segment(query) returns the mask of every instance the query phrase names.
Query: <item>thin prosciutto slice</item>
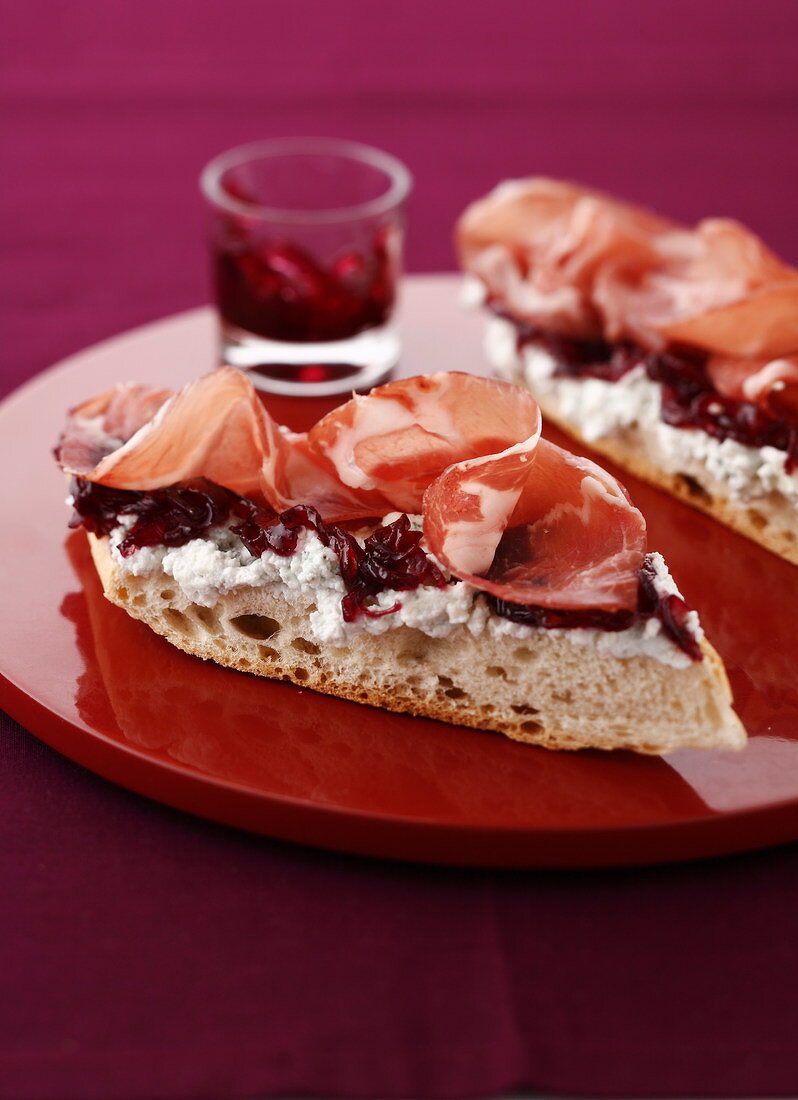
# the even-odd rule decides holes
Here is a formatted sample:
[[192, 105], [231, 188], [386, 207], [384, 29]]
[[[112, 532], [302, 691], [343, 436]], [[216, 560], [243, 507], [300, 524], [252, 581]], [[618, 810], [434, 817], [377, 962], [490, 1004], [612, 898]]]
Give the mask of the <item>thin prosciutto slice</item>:
[[632, 271], [616, 260], [597, 273], [594, 298], [604, 318], [605, 333], [611, 340], [629, 336], [651, 347], [669, 344], [694, 346], [713, 354], [741, 357], [772, 358], [798, 350], [798, 273], [776, 258], [754, 234], [732, 219], [707, 219], [690, 232], [657, 241], [657, 261], [649, 269]]
[[85, 476], [108, 454], [116, 450], [142, 427], [150, 421], [160, 408], [172, 395], [171, 391], [138, 384], [124, 384], [93, 398], [70, 410], [66, 425], [55, 448], [56, 459], [67, 472]]
[[464, 267], [482, 280], [492, 301], [519, 319], [567, 336], [601, 337], [611, 342], [630, 339], [654, 351], [670, 346], [695, 347], [711, 356], [710, 371], [729, 382], [734, 374], [741, 394], [744, 376], [751, 376], [750, 397], [773, 415], [780, 409], [795, 420], [798, 404], [792, 368], [783, 364], [798, 363], [798, 272], [775, 256], [756, 235], [732, 219], [705, 219], [692, 230], [575, 184], [535, 178], [505, 183], [467, 209], [458, 224], [458, 241]]
[[365, 397], [356, 397], [321, 420], [307, 433], [308, 450], [330, 462], [342, 484], [388, 503], [392, 509], [413, 513], [421, 512], [424, 491], [439, 474], [454, 462], [500, 451], [520, 440], [539, 435], [541, 420], [536, 402], [524, 391], [505, 382], [454, 372], [421, 376], [381, 386]]
[[[457, 373], [443, 373], [390, 383], [339, 407], [304, 434], [286, 432], [271, 419], [246, 376], [226, 367], [198, 380], [159, 404], [154, 416], [143, 425], [131, 409], [126, 429], [134, 434], [88, 469], [63, 463], [69, 471], [114, 488], [148, 490], [204, 478], [281, 510], [295, 504], [313, 505], [325, 520], [356, 520], [398, 511], [423, 514], [424, 534], [430, 551], [455, 575], [507, 601], [561, 608], [634, 608], [637, 598], [637, 574], [645, 552], [645, 523], [618, 483], [600, 468], [540, 440], [540, 411], [528, 391], [504, 382]], [[80, 408], [94, 417], [107, 414], [111, 406], [106, 396]], [[69, 436], [69, 426], [61, 444], [62, 459], [79, 444]], [[142, 400], [143, 394], [129, 390], [130, 403]]]
[[89, 479], [115, 488], [149, 490], [203, 477], [242, 495], [259, 493], [264, 457], [281, 453], [283, 443], [277, 425], [265, 413], [249, 380], [233, 368], [222, 368], [191, 383], [162, 406], [153, 419], [143, 426], [120, 448], [100, 461]]
[[483, 281], [491, 298], [503, 304], [518, 318], [571, 336], [600, 337], [602, 320], [592, 295], [596, 275], [608, 262], [623, 263], [626, 270], [641, 271], [656, 263], [658, 239], [678, 230], [672, 223], [649, 212], [571, 183], [542, 178], [504, 182], [485, 198], [469, 206], [458, 223], [457, 239], [464, 266]]
[[424, 503], [424, 535], [434, 556], [457, 577], [507, 602], [565, 609], [596, 608], [611, 610], [636, 608], [638, 597], [637, 571], [642, 566], [646, 550], [646, 523], [618, 482], [594, 463], [575, 456], [546, 441], [534, 439], [495, 455], [457, 464], [443, 473], [427, 490]]
[[456, 461], [497, 451], [540, 431], [540, 413], [530, 394], [505, 382], [458, 373], [446, 373], [409, 379], [379, 387], [365, 397], [356, 396], [323, 419], [307, 433], [288, 433], [271, 419], [246, 375], [226, 367], [197, 380], [161, 404], [155, 416], [124, 440], [107, 440], [93, 467], [84, 461], [78, 467], [62, 461], [79, 443], [73, 416], [60, 444], [62, 463], [68, 471], [119, 489], [154, 489], [203, 477], [245, 495], [264, 500], [278, 510], [311, 501], [324, 519], [339, 521], [381, 515], [393, 510], [420, 513], [424, 490], [444, 469]]

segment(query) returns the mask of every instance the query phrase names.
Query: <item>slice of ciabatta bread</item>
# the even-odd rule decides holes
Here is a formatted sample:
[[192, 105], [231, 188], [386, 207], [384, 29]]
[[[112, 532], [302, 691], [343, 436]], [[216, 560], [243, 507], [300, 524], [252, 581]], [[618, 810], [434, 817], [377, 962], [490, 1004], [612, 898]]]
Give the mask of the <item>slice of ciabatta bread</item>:
[[714, 649], [702, 638], [703, 660], [674, 665], [646, 655], [619, 657], [596, 646], [576, 643], [567, 630], [528, 629], [497, 637], [488, 632], [475, 637], [465, 625], [456, 626], [446, 637], [435, 638], [402, 624], [377, 635], [365, 632], [353, 636], [345, 647], [317, 641], [310, 618], [316, 609], [313, 591], [288, 599], [283, 591], [268, 585], [241, 587], [220, 595], [212, 607], [193, 603], [172, 577], [159, 568], [142, 575], [125, 572], [113, 558], [108, 537], [89, 536], [93, 558], [107, 598], [187, 653], [242, 671], [292, 681], [299, 686], [388, 709], [502, 733], [514, 739], [555, 749], [628, 749], [645, 753], [665, 753], [682, 747], [740, 749], [745, 743], [745, 731], [731, 708], [731, 696], [723, 664]]
[[73, 526], [85, 526], [106, 596], [175, 645], [206, 660], [377, 706], [504, 733], [512, 738], [552, 748], [624, 748], [656, 754], [683, 747], [741, 748], [746, 735], [733, 711], [725, 672], [659, 554], [648, 551], [645, 520], [618, 482], [599, 467], [540, 438], [540, 410], [527, 392], [503, 382], [447, 372], [399, 380], [341, 405], [302, 435], [283, 431], [263, 408], [247, 376], [226, 367], [194, 381], [173, 397], [135, 385], [118, 388], [73, 408], [56, 452], [63, 468], [72, 475]]

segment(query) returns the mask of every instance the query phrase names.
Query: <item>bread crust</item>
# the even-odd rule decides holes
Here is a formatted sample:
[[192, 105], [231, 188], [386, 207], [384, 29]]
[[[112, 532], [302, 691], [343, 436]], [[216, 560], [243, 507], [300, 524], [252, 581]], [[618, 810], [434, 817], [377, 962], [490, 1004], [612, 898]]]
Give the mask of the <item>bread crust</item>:
[[360, 634], [345, 649], [313, 643], [308, 619], [314, 608], [311, 593], [305, 606], [289, 603], [268, 586], [239, 589], [221, 597], [212, 609], [191, 604], [166, 573], [137, 577], [120, 572], [111, 555], [108, 539], [87, 536], [106, 598], [186, 652], [241, 671], [292, 681], [299, 686], [386, 709], [502, 733], [513, 739], [556, 749], [630, 749], [645, 753], [663, 753], [684, 747], [739, 749], [745, 744], [746, 733], [731, 707], [731, 694], [723, 663], [709, 643], [702, 641], [704, 660], [679, 669], [645, 656], [622, 658], [568, 641], [561, 632], [535, 631], [530, 639], [474, 637], [463, 625], [443, 639], [432, 639], [420, 631], [403, 625], [379, 635]]

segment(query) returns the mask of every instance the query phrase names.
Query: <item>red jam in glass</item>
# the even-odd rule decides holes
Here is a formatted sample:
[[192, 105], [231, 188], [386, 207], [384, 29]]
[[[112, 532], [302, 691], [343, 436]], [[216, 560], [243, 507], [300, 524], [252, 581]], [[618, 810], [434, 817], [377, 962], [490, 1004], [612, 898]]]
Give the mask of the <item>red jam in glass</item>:
[[223, 320], [230, 325], [270, 340], [289, 342], [324, 342], [348, 339], [365, 330], [385, 324], [394, 305], [396, 276], [390, 239], [390, 225], [376, 230], [367, 246], [358, 251], [346, 251], [325, 265], [298, 245], [284, 240], [254, 240], [245, 220], [227, 216], [224, 231], [214, 242], [214, 275], [217, 300]]

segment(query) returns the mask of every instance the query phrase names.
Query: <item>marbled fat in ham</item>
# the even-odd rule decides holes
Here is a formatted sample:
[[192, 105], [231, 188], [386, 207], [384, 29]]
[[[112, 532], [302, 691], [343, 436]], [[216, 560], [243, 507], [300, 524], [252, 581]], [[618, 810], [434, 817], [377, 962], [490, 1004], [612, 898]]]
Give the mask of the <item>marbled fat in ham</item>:
[[450, 466], [430, 487], [425, 497], [424, 532], [431, 551], [453, 574], [504, 601], [565, 609], [601, 607], [610, 610], [631, 609], [637, 605], [637, 575], [646, 554], [646, 522], [618, 482], [596, 464], [573, 455], [542, 439], [532, 445], [522, 444], [495, 455]]

